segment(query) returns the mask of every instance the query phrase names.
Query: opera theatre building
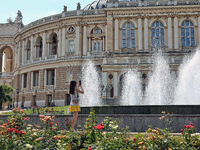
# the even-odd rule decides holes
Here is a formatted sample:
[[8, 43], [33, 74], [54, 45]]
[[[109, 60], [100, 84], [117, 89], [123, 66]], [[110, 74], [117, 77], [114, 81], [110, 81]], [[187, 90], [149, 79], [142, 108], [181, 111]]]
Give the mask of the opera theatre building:
[[121, 93], [124, 68], [137, 67], [141, 77], [144, 87], [152, 72], [151, 68], [152, 64], [152, 57], [154, 48], [161, 48], [168, 56], [170, 65], [171, 73], [176, 75], [180, 64], [184, 56], [192, 52], [200, 44], [200, 0], [97, 0], [83, 7], [78, 2], [76, 10], [68, 11], [66, 6], [61, 9], [61, 13], [36, 20], [26, 25], [22, 24], [22, 14], [19, 10], [15, 21], [8, 19], [8, 23], [0, 24], [0, 84], [10, 85], [14, 88], [13, 97], [13, 103], [16, 108], [18, 97], [18, 106], [32, 107], [36, 105], [43, 106], [50, 106], [52, 101], [57, 106], [61, 106], [69, 104], [69, 84], [71, 80], [79, 80], [83, 64], [89, 59], [93, 61], [102, 79], [102, 83], [105, 89], [108, 85], [112, 85], [111, 89], [103, 93], [103, 97], [111, 101], [120, 99]]

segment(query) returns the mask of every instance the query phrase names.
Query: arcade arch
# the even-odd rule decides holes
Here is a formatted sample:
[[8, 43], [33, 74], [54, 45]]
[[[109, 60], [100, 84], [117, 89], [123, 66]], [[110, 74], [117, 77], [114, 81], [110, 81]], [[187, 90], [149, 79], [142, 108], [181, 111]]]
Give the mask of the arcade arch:
[[13, 55], [12, 51], [13, 51], [11, 47], [9, 46], [3, 46], [0, 50], [0, 72], [12, 72], [13, 68], [12, 65], [13, 63], [12, 64], [13, 59]]

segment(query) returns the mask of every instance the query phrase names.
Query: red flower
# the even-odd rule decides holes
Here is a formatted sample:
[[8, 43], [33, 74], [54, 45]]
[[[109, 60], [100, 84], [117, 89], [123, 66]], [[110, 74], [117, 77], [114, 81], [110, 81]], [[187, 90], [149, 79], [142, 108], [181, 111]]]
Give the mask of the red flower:
[[136, 143], [136, 139], [135, 138], [133, 139], [134, 143]]
[[26, 134], [26, 132], [21, 132], [24, 134]]
[[183, 126], [186, 128], [186, 125]]
[[22, 135], [23, 131], [21, 129], [19, 133], [21, 133]]
[[96, 126], [92, 127], [95, 129], [98, 127]]
[[12, 139], [12, 137], [9, 137], [9, 139]]
[[54, 137], [55, 140], [58, 140], [56, 139], [58, 138]]
[[186, 128], [189, 129], [190, 127], [191, 126], [187, 125]]
[[89, 148], [88, 149], [88, 150], [92, 150], [92, 147], [91, 147]]
[[183, 132], [183, 129], [179, 130], [182, 132]]
[[16, 134], [21, 133], [17, 130], [15, 130], [15, 133], [18, 133]]
[[190, 123], [191, 126], [193, 126], [193, 123]]

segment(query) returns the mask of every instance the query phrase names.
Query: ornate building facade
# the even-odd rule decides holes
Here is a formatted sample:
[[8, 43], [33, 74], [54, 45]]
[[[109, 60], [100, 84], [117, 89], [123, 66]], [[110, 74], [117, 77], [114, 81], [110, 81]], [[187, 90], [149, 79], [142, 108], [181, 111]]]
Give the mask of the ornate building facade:
[[[117, 100], [120, 96], [121, 92], [121, 84], [123, 77], [124, 69], [137, 66], [144, 84], [146, 84], [151, 72], [153, 49], [160, 46], [168, 56], [172, 75], [176, 75], [180, 64], [184, 56], [193, 51], [200, 42], [200, 0], [108, 0], [98, 0], [81, 9], [80, 3], [77, 6], [77, 10], [71, 11], [67, 11], [66, 5], [62, 13], [42, 18], [31, 23], [25, 26], [20, 25], [21, 22], [4, 24], [0, 24], [0, 31], [3, 30], [0, 34], [0, 60], [1, 66], [3, 51], [6, 54], [4, 66], [6, 66], [6, 71], [2, 72], [2, 67], [0, 71], [2, 75], [0, 81], [2, 80], [3, 74], [7, 73], [9, 78], [3, 80], [4, 85], [6, 80], [14, 89], [13, 99], [16, 107], [18, 95], [18, 106], [23, 106], [30, 107], [35, 105], [44, 106], [49, 106], [53, 99], [54, 104], [60, 106], [68, 104], [69, 92], [68, 94], [69, 82], [72, 80], [78, 80], [81, 73], [82, 64], [89, 59], [94, 62], [102, 76], [102, 83], [105, 89], [108, 85], [112, 85], [107, 97], [110, 101]], [[104, 91], [103, 95], [104, 99], [107, 95]], [[7, 33], [12, 31], [12, 35]], [[18, 94], [15, 93], [18, 88]]]

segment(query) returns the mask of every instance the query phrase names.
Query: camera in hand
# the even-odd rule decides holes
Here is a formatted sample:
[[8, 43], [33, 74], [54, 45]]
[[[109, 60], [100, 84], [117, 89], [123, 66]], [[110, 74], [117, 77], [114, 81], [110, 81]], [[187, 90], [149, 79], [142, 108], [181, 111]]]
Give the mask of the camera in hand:
[[79, 82], [79, 85], [81, 85], [81, 79]]

